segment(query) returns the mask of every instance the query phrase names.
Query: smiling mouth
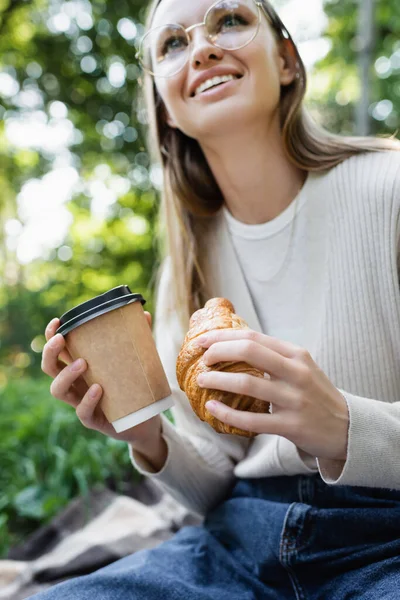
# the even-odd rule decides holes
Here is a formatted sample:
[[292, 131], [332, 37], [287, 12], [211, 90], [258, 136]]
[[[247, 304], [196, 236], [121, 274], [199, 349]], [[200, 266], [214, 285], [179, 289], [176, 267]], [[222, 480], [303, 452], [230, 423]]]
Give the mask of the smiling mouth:
[[204, 82], [191, 94], [191, 98], [199, 95], [205, 92], [230, 82], [230, 81], [234, 81], [242, 78], [242, 75], [235, 75], [231, 74], [233, 75], [218, 76]]

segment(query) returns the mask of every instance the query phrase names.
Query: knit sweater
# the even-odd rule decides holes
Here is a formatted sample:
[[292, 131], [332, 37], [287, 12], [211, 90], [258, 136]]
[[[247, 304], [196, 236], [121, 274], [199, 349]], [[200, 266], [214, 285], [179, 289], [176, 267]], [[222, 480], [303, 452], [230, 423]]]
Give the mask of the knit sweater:
[[[228, 494], [235, 478], [247, 478], [318, 473], [327, 484], [400, 489], [400, 267], [400, 152], [365, 153], [348, 159], [336, 167], [322, 173], [310, 173], [300, 194], [287, 209], [272, 221], [259, 225], [246, 225], [235, 220], [225, 207], [211, 220], [201, 250], [211, 297], [226, 297], [233, 303], [236, 313], [246, 320], [251, 329], [302, 345], [346, 399], [349, 415], [347, 459], [343, 461], [321, 459], [308, 455], [283, 436], [261, 434], [252, 439], [217, 433], [194, 414], [187, 398], [176, 383], [175, 363], [185, 335], [175, 314], [165, 315], [163, 309], [172, 285], [170, 259], [164, 262], [157, 298], [154, 332], [156, 344], [170, 384], [175, 404], [172, 410], [174, 425], [162, 414], [162, 433], [168, 448], [168, 457], [163, 468], [157, 473], [139, 452], [129, 450], [133, 465], [192, 511], [204, 515]], [[288, 240], [296, 203], [297, 213], [291, 248], [281, 276], [269, 282], [268, 278], [280, 268]]]

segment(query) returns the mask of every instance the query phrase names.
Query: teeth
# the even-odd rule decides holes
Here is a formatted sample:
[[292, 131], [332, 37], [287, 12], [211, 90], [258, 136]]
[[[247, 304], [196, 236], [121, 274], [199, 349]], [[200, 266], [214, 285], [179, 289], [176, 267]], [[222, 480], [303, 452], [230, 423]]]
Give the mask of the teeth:
[[238, 76], [232, 75], [225, 75], [223, 76], [218, 76], [208, 80], [202, 83], [195, 91], [195, 95], [197, 95], [215, 86], [238, 78]]

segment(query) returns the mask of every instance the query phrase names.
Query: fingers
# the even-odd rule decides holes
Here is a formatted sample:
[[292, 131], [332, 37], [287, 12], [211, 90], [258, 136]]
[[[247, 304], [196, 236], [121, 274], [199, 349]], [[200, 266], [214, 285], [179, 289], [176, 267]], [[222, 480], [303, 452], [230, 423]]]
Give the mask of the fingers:
[[87, 367], [87, 363], [82, 359], [78, 359], [78, 360], [63, 368], [54, 379], [50, 387], [50, 391], [51, 395], [58, 399], [66, 402], [76, 407], [82, 396], [78, 396], [76, 392], [72, 391], [71, 388], [78, 378], [83, 374]]
[[209, 371], [200, 375], [197, 380], [199, 387], [214, 390], [225, 391], [252, 397], [263, 401], [272, 403], [277, 406], [284, 408], [293, 406], [295, 401], [293, 392], [290, 387], [281, 382], [274, 382], [242, 373], [234, 373], [219, 371]]
[[43, 349], [42, 356], [42, 362], [41, 367], [43, 372], [53, 378], [57, 377], [57, 376], [62, 370], [65, 366], [65, 363], [59, 360], [59, 356], [65, 346], [65, 342], [63, 337], [61, 334], [57, 334], [55, 337], [51, 338], [49, 342], [46, 343]]
[[269, 414], [252, 413], [248, 411], [243, 411], [234, 409], [220, 402], [211, 401], [205, 404], [207, 411], [224, 423], [237, 428], [261, 434], [264, 433], [278, 435], [286, 435], [285, 422], [281, 417]]
[[[45, 330], [45, 335], [47, 342], [43, 348], [42, 369], [48, 376], [55, 377], [65, 365], [72, 362], [72, 358], [65, 346], [65, 342], [64, 338], [60, 333], [56, 334], [57, 329], [60, 325], [60, 319], [53, 319], [47, 326]], [[47, 372], [50, 368], [55, 375]], [[58, 353], [54, 359], [54, 353], [58, 351]], [[58, 341], [51, 341], [56, 338]], [[56, 365], [58, 370], [55, 370]], [[49, 348], [52, 350], [49, 352]]]
[[197, 343], [204, 348], [208, 348], [217, 342], [243, 340], [243, 339], [255, 342], [287, 358], [291, 358], [297, 355], [299, 347], [290, 342], [281, 340], [258, 332], [250, 329], [246, 330], [240, 329], [220, 329], [210, 331], [207, 333], [202, 335], [197, 338]]
[[254, 341], [239, 339], [233, 344], [229, 341], [225, 341], [213, 344], [205, 353], [203, 357], [204, 364], [208, 366], [221, 362], [235, 361], [240, 362], [242, 361], [247, 363], [261, 371], [282, 379], [289, 380], [291, 373], [288, 360], [280, 354], [261, 345]]
[[[45, 333], [46, 339], [48, 340], [44, 347], [42, 357], [42, 371], [54, 379], [50, 387], [50, 393], [56, 398], [61, 400], [74, 407], [76, 407], [83, 395], [87, 391], [87, 386], [83, 380], [79, 381], [79, 378], [87, 367], [85, 361], [81, 359], [73, 363], [69, 354], [65, 349], [65, 338], [60, 334], [54, 334], [59, 324], [59, 319], [53, 319], [46, 328]], [[59, 357], [65, 357], [70, 364], [66, 367], [66, 363], [60, 360]], [[71, 389], [73, 385], [75, 389]]]
[[147, 311], [143, 311], [145, 312], [145, 315], [149, 324], [150, 328], [152, 327], [152, 318], [151, 314]]
[[49, 341], [55, 334], [55, 332], [59, 326], [59, 322], [60, 323], [59, 319], [55, 318], [50, 321], [45, 330], [45, 333], [46, 341]]
[[95, 384], [90, 387], [88, 391], [82, 399], [76, 409], [76, 413], [78, 417], [81, 422], [86, 428], [93, 429], [97, 429], [96, 425], [95, 412], [102, 395], [103, 391], [100, 385]]
[[[52, 377], [53, 381], [50, 387], [50, 393], [56, 398], [74, 407], [78, 418], [86, 428], [96, 429], [95, 411], [102, 396], [103, 391], [100, 385], [94, 384], [88, 390], [84, 381], [80, 378], [87, 368], [86, 360], [80, 359], [73, 361], [66, 348], [64, 336], [55, 333], [61, 323], [56, 317], [47, 326], [45, 331], [46, 343], [43, 350], [42, 361], [42, 371]], [[146, 317], [151, 328], [151, 315], [147, 312]], [[60, 361], [59, 357], [66, 361]]]

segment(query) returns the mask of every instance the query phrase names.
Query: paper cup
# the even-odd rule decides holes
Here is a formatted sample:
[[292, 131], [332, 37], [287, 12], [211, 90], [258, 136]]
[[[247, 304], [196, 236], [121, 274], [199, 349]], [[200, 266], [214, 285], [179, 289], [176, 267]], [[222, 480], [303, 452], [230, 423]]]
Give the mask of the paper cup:
[[106, 417], [117, 432], [122, 432], [149, 419], [174, 405], [169, 384], [156, 348], [152, 333], [142, 307], [146, 302], [140, 294], [133, 294], [128, 286], [120, 286], [79, 305], [62, 315], [57, 333], [61, 333], [65, 338], [67, 348], [73, 360], [84, 358], [89, 366], [83, 377], [89, 387], [96, 382], [103, 387], [103, 395], [100, 401], [100, 405]]

